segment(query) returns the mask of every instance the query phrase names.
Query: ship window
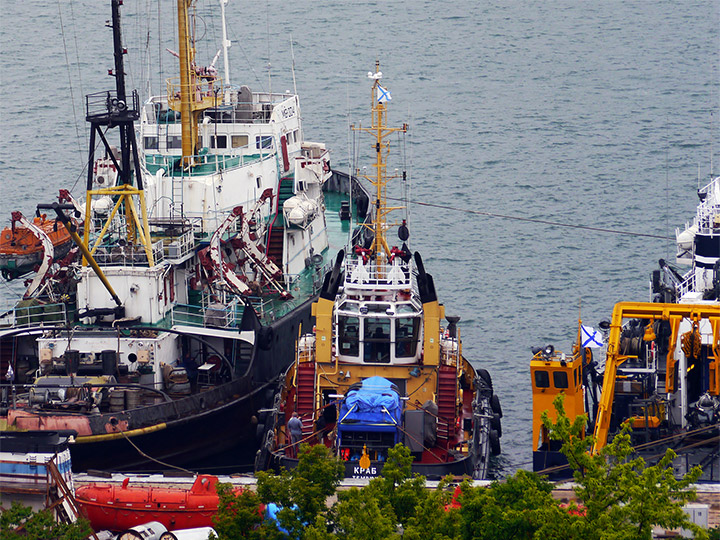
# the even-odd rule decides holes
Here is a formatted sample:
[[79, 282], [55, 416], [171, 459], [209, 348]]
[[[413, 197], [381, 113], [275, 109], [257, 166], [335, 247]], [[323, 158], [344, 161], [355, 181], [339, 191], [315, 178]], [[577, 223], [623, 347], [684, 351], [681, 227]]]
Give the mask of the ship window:
[[364, 361], [370, 363], [390, 363], [390, 338], [391, 320], [386, 318], [370, 317], [364, 319]]
[[340, 316], [338, 322], [338, 328], [340, 355], [355, 356], [359, 355], [359, 317], [348, 317]]
[[359, 304], [356, 302], [345, 302], [340, 305], [339, 310], [339, 311], [353, 313], [359, 313]]
[[550, 386], [549, 381], [549, 376], [547, 371], [540, 370], [535, 372], [535, 386], [539, 388], [547, 388]]
[[218, 136], [213, 135], [212, 137], [211, 135], [211, 148], [227, 148], [227, 136], [225, 135], [216, 135]]
[[553, 384], [555, 388], [568, 388], [568, 377], [566, 371], [554, 371], [553, 374]]
[[419, 328], [419, 318], [396, 318], [395, 349], [395, 357], [414, 357], [416, 353]]
[[574, 380], [574, 386], [577, 387], [578, 385], [578, 369], [574, 369], [576, 370], [573, 370]]
[[268, 149], [273, 147], [272, 140], [272, 136], [256, 136], [255, 144], [257, 149]]
[[146, 150], [157, 150], [158, 148], [158, 137], [145, 137], [144, 140], [144, 146]]
[[168, 136], [167, 139], [167, 148], [170, 149], [175, 149], [182, 148], [182, 137], [180, 136]]
[[248, 146], [248, 135], [232, 135], [231, 140], [232, 148], [240, 148]]
[[417, 313], [417, 309], [415, 309], [413, 305], [409, 303], [404, 303], [406, 304], [398, 304], [396, 307], [396, 311], [398, 314]]

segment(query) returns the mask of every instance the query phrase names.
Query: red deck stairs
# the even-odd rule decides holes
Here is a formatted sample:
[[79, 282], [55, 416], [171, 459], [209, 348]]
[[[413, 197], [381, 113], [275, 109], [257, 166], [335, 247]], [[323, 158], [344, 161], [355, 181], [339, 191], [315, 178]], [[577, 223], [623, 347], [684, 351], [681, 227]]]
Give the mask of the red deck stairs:
[[298, 366], [297, 378], [296, 382], [297, 388], [296, 401], [296, 411], [301, 419], [303, 424], [303, 438], [313, 433], [314, 429], [315, 389], [316, 367], [314, 362], [301, 362]]
[[457, 392], [457, 374], [455, 368], [451, 366], [441, 366], [438, 375], [437, 399], [438, 411], [438, 439], [449, 439], [455, 428]]

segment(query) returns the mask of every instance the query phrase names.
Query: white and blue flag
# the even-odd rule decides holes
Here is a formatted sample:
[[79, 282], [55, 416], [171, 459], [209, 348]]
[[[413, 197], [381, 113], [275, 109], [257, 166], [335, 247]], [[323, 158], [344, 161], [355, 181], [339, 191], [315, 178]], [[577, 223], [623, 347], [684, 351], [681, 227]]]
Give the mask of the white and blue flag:
[[390, 91], [384, 88], [378, 84], [377, 87], [377, 99], [378, 103], [384, 103], [389, 101], [392, 99]]
[[602, 334], [598, 331], [591, 327], [583, 325], [581, 325], [581, 346], [584, 348], [599, 348], [604, 346]]

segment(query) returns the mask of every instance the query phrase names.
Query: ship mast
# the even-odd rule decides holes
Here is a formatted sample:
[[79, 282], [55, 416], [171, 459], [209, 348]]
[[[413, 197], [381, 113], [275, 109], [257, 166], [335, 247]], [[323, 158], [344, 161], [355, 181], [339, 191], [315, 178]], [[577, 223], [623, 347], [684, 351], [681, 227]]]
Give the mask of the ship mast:
[[182, 127], [182, 147], [183, 165], [190, 165], [189, 161], [194, 154], [197, 141], [197, 121], [195, 115], [191, 114], [191, 84], [193, 76], [191, 68], [191, 64], [194, 58], [194, 48], [191, 47], [189, 29], [189, 20], [188, 9], [193, 0], [178, 0], [179, 65], [180, 69], [180, 107]]
[[207, 68], [199, 69], [195, 62], [195, 42], [191, 35], [190, 10], [194, 0], [177, 0], [179, 49], [178, 53], [180, 78], [167, 80], [167, 89], [168, 105], [174, 110], [179, 111], [181, 115], [182, 137], [182, 160], [183, 168], [191, 167], [195, 164], [193, 158], [197, 153], [199, 116], [201, 111], [218, 106], [218, 101], [223, 99], [223, 86], [221, 80], [217, 78], [215, 68]]
[[372, 114], [372, 124], [370, 128], [357, 127], [352, 129], [369, 133], [375, 140], [374, 148], [376, 155], [376, 160], [373, 166], [375, 170], [375, 176], [360, 175], [371, 183], [375, 188], [375, 218], [372, 225], [365, 225], [373, 228], [374, 235], [372, 244], [370, 248], [370, 256], [378, 263], [389, 260], [391, 251], [386, 238], [386, 232], [390, 226], [387, 222], [387, 216], [393, 211], [404, 207], [387, 207], [386, 193], [388, 180], [398, 178], [398, 175], [386, 176], [386, 164], [390, 145], [386, 140], [387, 136], [395, 132], [405, 133], [407, 129], [407, 123], [399, 128], [390, 128], [386, 126], [387, 114], [387, 108], [386, 103], [389, 99], [389, 92], [378, 83], [382, 77], [379, 61], [376, 61], [375, 73], [369, 73], [368, 77], [374, 80], [371, 92]]
[[[112, 0], [112, 23], [114, 51], [114, 72], [109, 73], [116, 78], [115, 92], [107, 91], [86, 96], [86, 120], [91, 124], [86, 195], [86, 214], [83, 243], [83, 266], [93, 264], [92, 255], [103, 240], [117, 212], [124, 213], [127, 243], [132, 246], [138, 243], [144, 248], [150, 267], [154, 264], [152, 252], [137, 144], [135, 137], [134, 123], [139, 117], [139, 100], [136, 90], [128, 95], [125, 88], [125, 78], [123, 57], [127, 52], [122, 45], [120, 21], [120, 12], [121, 0]], [[100, 138], [105, 148], [106, 154], [112, 161], [118, 173], [118, 180], [116, 186], [93, 189], [96, 136]], [[106, 195], [112, 197], [115, 203], [101, 231], [97, 236], [91, 250], [90, 242], [92, 207], [92, 197]], [[120, 134], [120, 161], [116, 158], [114, 150], [106, 139], [105, 131], [118, 126]], [[134, 176], [136, 187], [132, 185]]]

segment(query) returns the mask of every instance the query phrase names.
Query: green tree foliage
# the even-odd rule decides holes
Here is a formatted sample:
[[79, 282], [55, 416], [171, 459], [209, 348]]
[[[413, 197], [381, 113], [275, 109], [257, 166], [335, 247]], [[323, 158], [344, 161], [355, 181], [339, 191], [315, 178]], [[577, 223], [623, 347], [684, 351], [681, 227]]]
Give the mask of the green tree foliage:
[[547, 414], [543, 414], [543, 422], [552, 439], [562, 441], [562, 451], [572, 468], [576, 484], [575, 493], [585, 506], [585, 515], [575, 516], [569, 523], [574, 537], [592, 540], [633, 540], [650, 539], [653, 526], [668, 528], [683, 527], [694, 531], [696, 538], [707, 538], [707, 533], [691, 523], [682, 508], [687, 502], [695, 499], [696, 493], [692, 486], [702, 472], [697, 467], [679, 480], [675, 478], [671, 461], [677, 456], [670, 448], [656, 466], [648, 466], [641, 457], [634, 457], [630, 434], [631, 428], [626, 424], [610, 443], [593, 455], [588, 452], [593, 442], [592, 437], [584, 437], [587, 418], [581, 415], [571, 422], [565, 413], [562, 395], [553, 401], [557, 412], [557, 422], [551, 422]]
[[264, 503], [274, 502], [284, 508], [277, 515], [281, 525], [289, 531], [291, 537], [302, 538], [308, 528], [321, 530], [327, 511], [326, 499], [334, 494], [344, 472], [344, 464], [323, 445], [301, 445], [298, 465], [295, 469], [282, 471], [280, 475], [275, 475], [268, 472], [259, 472], [257, 493]]
[[394, 448], [388, 449], [388, 456], [379, 477], [372, 479], [365, 489], [367, 496], [376, 499], [380, 508], [386, 513], [391, 515], [396, 522], [404, 526], [414, 517], [420, 505], [428, 496], [428, 491], [425, 487], [425, 477], [418, 475], [413, 476], [411, 470], [413, 457], [408, 447], [398, 443]]
[[334, 529], [334, 538], [345, 540], [380, 540], [391, 538], [397, 529], [395, 520], [392, 512], [387, 512], [380, 499], [367, 489], [352, 488], [351, 490], [339, 494], [339, 500], [332, 510]]
[[[531, 472], [520, 470], [507, 479], [482, 487], [463, 481], [458, 499], [460, 506], [451, 504], [453, 495], [449, 479], [443, 480], [435, 491], [426, 489], [424, 476], [412, 475], [410, 450], [400, 444], [390, 450], [380, 477], [372, 479], [367, 486], [337, 493], [337, 502], [328, 510], [328, 498], [335, 494], [345, 466], [322, 445], [302, 448], [298, 468], [280, 474], [258, 473], [258, 498], [248, 499], [238, 507], [221, 505], [221, 514], [235, 507], [235, 529], [222, 530], [221, 538], [286, 538], [271, 524], [260, 525], [255, 508], [259, 501], [279, 503], [283, 508], [278, 514], [281, 525], [289, 531], [289, 537], [301, 540], [383, 540], [388, 539], [419, 540], [642, 540], [651, 539], [651, 529], [656, 525], [670, 529], [680, 527], [692, 530], [698, 539], [708, 539], [708, 532], [691, 524], [681, 507], [696, 496], [691, 486], [698, 478], [699, 468], [679, 480], [675, 479], [671, 464], [674, 454], [670, 450], [656, 466], [648, 466], [641, 458], [634, 456], [630, 442], [630, 429], [626, 428], [595, 456], [588, 453], [593, 438], [585, 437], [585, 418], [568, 419], [560, 397], [555, 403], [558, 414], [554, 423], [545, 416], [543, 420], [552, 439], [562, 441], [562, 450], [574, 471], [575, 493], [582, 504], [563, 507], [552, 496], [553, 484]], [[257, 531], [260, 536], [247, 536], [249, 530]]]
[[522, 470], [503, 482], [494, 482], [488, 487], [473, 487], [467, 482], [462, 483], [462, 493], [459, 499], [461, 506], [459, 510], [459, 526], [462, 533], [455, 538], [482, 540], [528, 539], [538, 538], [543, 539], [573, 538], [566, 534], [569, 516], [551, 496], [553, 485], [538, 475]]
[[378, 540], [397, 536], [398, 524], [401, 527], [411, 519], [429, 493], [425, 488], [425, 478], [420, 476], [412, 477], [411, 469], [412, 457], [408, 448], [400, 444], [388, 450], [388, 456], [380, 476], [371, 480], [364, 489], [355, 488], [338, 494], [338, 501], [330, 512], [331, 520], [337, 538], [352, 540], [370, 539]]
[[24, 505], [14, 500], [9, 509], [0, 509], [0, 537], [4, 540], [82, 540], [93, 532], [86, 519], [79, 519], [76, 523], [68, 524], [56, 523], [50, 510], [34, 512], [31, 507]]
[[272, 538], [284, 538], [278, 531], [275, 526], [268, 526], [263, 520], [260, 498], [253, 491], [245, 490], [238, 494], [234, 492], [231, 484], [225, 483], [218, 483], [216, 487], [219, 498], [218, 512], [213, 518], [214, 528], [220, 540], [241, 539], [258, 540]]
[[426, 490], [426, 497], [418, 503], [413, 516], [409, 518], [404, 526], [403, 540], [452, 540], [461, 538], [461, 532], [460, 509], [451, 507], [452, 492], [447, 490], [448, 480], [443, 480], [437, 490]]

